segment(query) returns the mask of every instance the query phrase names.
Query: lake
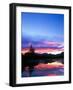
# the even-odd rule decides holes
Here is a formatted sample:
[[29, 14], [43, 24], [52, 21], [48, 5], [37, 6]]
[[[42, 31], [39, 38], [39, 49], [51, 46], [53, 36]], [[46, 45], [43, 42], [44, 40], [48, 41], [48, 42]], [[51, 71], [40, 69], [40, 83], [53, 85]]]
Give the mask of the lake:
[[[64, 75], [64, 64], [60, 61], [64, 61], [60, 59], [56, 59], [58, 60], [53, 60], [53, 62], [49, 63], [41, 63], [41, 61], [38, 65], [34, 66], [34, 67], [31, 72], [31, 77], [35, 77], [44, 76], [59, 76]], [[21, 76], [24, 77], [30, 77], [29, 68], [30, 67], [26, 67], [26, 69], [22, 72]]]

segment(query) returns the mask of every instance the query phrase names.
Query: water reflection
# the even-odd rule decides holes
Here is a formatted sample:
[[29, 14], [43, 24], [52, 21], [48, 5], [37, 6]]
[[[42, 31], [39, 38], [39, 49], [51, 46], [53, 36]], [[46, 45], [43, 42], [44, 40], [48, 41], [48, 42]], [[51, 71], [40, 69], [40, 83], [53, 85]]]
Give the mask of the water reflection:
[[[55, 76], [64, 75], [64, 64], [60, 61], [64, 61], [62, 60], [54, 60], [56, 61], [52, 60], [54, 61], [50, 63], [39, 63], [38, 65], [34, 66], [33, 70], [31, 72], [31, 77], [45, 76]], [[27, 68], [22, 72], [22, 77], [29, 77], [30, 75], [29, 76], [30, 72], [29, 74], [30, 70], [29, 72], [29, 67], [25, 67]]]

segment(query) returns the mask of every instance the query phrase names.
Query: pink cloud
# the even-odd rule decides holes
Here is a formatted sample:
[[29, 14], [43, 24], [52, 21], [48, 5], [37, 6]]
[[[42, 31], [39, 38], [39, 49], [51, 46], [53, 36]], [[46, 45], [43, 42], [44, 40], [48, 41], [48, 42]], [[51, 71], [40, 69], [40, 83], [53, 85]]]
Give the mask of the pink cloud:
[[[43, 41], [43, 42], [37, 44], [37, 46], [40, 48], [35, 48], [35, 52], [38, 53], [42, 54], [43, 53], [58, 53], [59, 51], [59, 53], [64, 51], [64, 44], [62, 43], [56, 42], [50, 41], [52, 42], [47, 41]], [[21, 51], [21, 53], [25, 53], [29, 51], [29, 48], [23, 48]], [[45, 48], [46, 47], [42, 48], [40, 44], [42, 43], [44, 46], [49, 46]]]
[[50, 41], [52, 42], [47, 41], [43, 41], [43, 44], [50, 46], [56, 47], [54, 46], [60, 47], [64, 47], [64, 44], [62, 43], [56, 42]]
[[[65, 50], [63, 48], [57, 49], [53, 48], [55, 49], [49, 48], [35, 48], [35, 52], [38, 53], [42, 54], [43, 53], [54, 53], [63, 52]], [[25, 48], [21, 50], [21, 53], [24, 54], [29, 51], [29, 48]]]

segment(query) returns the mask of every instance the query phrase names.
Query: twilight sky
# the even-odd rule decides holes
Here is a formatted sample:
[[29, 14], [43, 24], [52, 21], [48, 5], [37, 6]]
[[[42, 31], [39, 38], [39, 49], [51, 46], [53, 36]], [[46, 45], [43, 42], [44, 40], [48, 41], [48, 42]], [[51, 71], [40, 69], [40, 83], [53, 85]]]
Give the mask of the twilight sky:
[[64, 15], [62, 14], [56, 14], [40, 13], [26, 13], [22, 12], [21, 15], [21, 35], [22, 33], [21, 38], [22, 39], [21, 42], [22, 49], [24, 48], [28, 48], [31, 43], [33, 47], [36, 48], [43, 48], [56, 49], [60, 49], [64, 48]]

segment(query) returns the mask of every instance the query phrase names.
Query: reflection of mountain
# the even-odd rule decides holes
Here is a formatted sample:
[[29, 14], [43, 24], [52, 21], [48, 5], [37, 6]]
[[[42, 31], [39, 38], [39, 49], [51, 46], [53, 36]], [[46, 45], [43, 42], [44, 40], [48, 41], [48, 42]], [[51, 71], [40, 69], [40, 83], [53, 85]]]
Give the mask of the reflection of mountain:
[[57, 60], [61, 59], [60, 62], [63, 63], [64, 63], [64, 58], [63, 60], [64, 56], [64, 52], [60, 53], [62, 54], [56, 54], [58, 55], [43, 53], [45, 54], [33, 53], [28, 52], [23, 55], [22, 56], [22, 68], [27, 66], [32, 67], [39, 64], [40, 63], [48, 63], [55, 62]]

